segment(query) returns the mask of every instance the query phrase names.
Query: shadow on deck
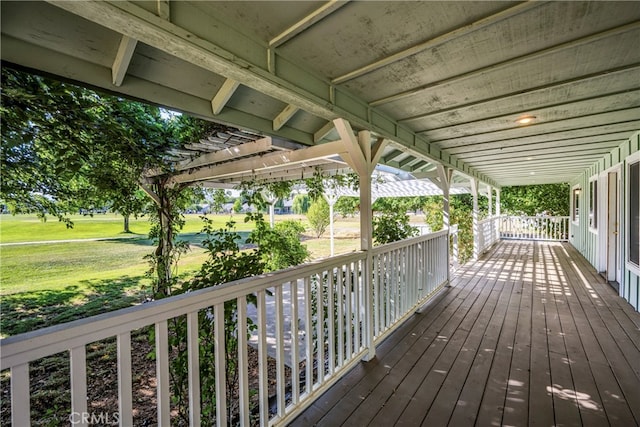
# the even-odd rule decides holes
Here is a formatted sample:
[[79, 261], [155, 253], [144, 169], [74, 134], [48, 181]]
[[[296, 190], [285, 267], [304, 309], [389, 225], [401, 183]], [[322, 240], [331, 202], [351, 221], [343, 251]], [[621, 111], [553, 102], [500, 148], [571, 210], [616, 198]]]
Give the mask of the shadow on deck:
[[296, 419], [291, 426], [379, 425], [478, 426], [501, 425], [607, 425], [628, 426], [640, 424], [640, 315], [620, 297], [569, 243], [502, 241], [482, 259], [461, 269], [452, 283], [380, 345], [373, 361], [359, 364]]

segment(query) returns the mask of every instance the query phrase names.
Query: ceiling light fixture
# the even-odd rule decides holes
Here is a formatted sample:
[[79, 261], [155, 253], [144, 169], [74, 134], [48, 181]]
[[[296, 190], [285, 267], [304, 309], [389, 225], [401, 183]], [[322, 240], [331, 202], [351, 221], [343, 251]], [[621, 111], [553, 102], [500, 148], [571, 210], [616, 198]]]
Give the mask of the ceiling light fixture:
[[526, 115], [517, 119], [516, 122], [523, 125], [525, 124], [529, 124], [530, 123], [536, 119], [536, 117], [532, 115]]

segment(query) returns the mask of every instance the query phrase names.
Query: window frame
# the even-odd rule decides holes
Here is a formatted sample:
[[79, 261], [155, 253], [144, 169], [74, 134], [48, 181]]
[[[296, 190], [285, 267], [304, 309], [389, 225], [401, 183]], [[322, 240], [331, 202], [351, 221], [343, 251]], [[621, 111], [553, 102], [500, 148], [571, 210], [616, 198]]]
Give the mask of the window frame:
[[572, 187], [571, 192], [571, 199], [570, 206], [571, 210], [570, 215], [571, 222], [576, 225], [579, 225], [580, 214], [581, 196], [582, 189], [579, 184]]
[[[637, 264], [630, 259], [631, 231], [631, 224], [632, 220], [630, 199], [631, 197], [631, 179], [630, 174], [631, 166], [637, 164], [640, 169], [640, 151], [637, 152], [632, 154], [625, 159], [625, 205], [624, 209], [625, 217], [625, 236], [624, 251], [625, 265], [627, 269], [635, 274], [635, 275], [640, 276], [640, 258]], [[638, 191], [640, 191], [640, 180], [639, 178], [638, 187]], [[640, 211], [638, 215], [640, 218]]]
[[588, 220], [589, 230], [594, 233], [598, 232], [599, 211], [598, 213], [599, 205], [599, 199], [598, 201], [599, 193], [599, 176], [595, 175], [590, 178], [588, 183], [589, 191], [589, 199]]

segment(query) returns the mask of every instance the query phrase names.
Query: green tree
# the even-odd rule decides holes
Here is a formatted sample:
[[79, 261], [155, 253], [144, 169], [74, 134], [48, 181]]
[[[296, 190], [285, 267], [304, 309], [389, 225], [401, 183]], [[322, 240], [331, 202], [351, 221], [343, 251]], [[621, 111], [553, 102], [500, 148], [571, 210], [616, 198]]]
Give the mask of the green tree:
[[243, 206], [241, 198], [236, 198], [233, 204], [233, 212], [238, 213], [242, 212], [242, 206]]
[[299, 214], [306, 214], [308, 210], [310, 203], [310, 199], [308, 195], [304, 194], [297, 194], [293, 200], [292, 208], [294, 213]]
[[307, 212], [306, 216], [317, 238], [320, 238], [325, 231], [327, 227], [330, 223], [330, 217], [329, 206], [327, 202], [322, 198], [317, 198], [310, 206]]
[[52, 215], [72, 226], [67, 215], [81, 208], [110, 204], [112, 209], [127, 218], [140, 212], [142, 205], [136, 185], [144, 168], [162, 166], [164, 154], [179, 143], [163, 121], [158, 108], [122, 99], [8, 68], [2, 66], [2, 104], [0, 111], [2, 142], [1, 162], [3, 173], [3, 183], [0, 196], [14, 213], [35, 212], [43, 218]]
[[227, 196], [225, 191], [222, 189], [216, 189], [213, 194], [213, 199], [211, 205], [211, 210], [216, 213], [217, 213], [221, 212], [226, 201]]
[[381, 215], [373, 218], [373, 238], [375, 243], [379, 245], [394, 242], [418, 235], [418, 230], [410, 225], [408, 216], [403, 212], [386, 212]]
[[344, 218], [354, 215], [359, 209], [359, 204], [360, 202], [358, 197], [346, 196], [341, 196], [336, 202], [334, 206], [334, 211], [339, 214]]
[[544, 185], [537, 185], [505, 187], [501, 188], [501, 211], [506, 214], [517, 215], [523, 214], [531, 216], [545, 212], [551, 215], [564, 216], [569, 215], [570, 189], [568, 184], [546, 184]]

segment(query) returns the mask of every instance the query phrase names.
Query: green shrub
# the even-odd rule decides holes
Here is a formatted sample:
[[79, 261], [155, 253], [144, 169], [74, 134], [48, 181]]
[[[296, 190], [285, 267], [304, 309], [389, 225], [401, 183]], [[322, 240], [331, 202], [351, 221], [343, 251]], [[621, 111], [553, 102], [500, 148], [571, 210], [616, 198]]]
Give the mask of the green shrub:
[[374, 242], [378, 245], [394, 242], [418, 235], [418, 230], [409, 224], [409, 217], [405, 213], [399, 212], [390, 213], [389, 212], [373, 218], [373, 236]]

